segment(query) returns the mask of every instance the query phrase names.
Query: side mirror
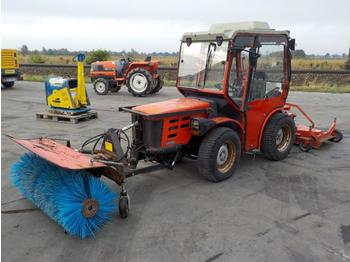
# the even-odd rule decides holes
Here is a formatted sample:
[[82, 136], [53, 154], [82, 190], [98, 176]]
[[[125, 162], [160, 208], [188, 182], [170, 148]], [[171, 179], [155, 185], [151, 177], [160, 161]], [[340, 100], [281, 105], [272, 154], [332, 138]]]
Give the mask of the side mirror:
[[186, 43], [188, 47], [192, 44], [192, 38], [188, 37], [187, 39], [186, 37]]
[[290, 39], [289, 42], [289, 49], [293, 51], [295, 50], [295, 39]]

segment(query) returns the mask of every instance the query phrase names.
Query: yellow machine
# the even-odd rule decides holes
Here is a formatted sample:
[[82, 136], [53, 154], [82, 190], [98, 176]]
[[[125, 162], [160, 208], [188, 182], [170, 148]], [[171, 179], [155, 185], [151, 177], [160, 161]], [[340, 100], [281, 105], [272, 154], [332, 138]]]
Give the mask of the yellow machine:
[[13, 49], [1, 49], [1, 85], [7, 88], [13, 87], [16, 80], [22, 80], [21, 75], [19, 69], [18, 53], [17, 50]]
[[72, 59], [74, 60], [72, 61], [77, 62], [77, 79], [57, 77], [48, 79], [45, 83], [46, 96], [47, 100], [47, 104], [49, 107], [57, 112], [57, 110], [63, 113], [80, 113], [88, 111], [87, 105], [90, 105], [90, 102], [86, 92], [85, 84], [84, 71], [84, 66], [85, 54], [80, 53]]

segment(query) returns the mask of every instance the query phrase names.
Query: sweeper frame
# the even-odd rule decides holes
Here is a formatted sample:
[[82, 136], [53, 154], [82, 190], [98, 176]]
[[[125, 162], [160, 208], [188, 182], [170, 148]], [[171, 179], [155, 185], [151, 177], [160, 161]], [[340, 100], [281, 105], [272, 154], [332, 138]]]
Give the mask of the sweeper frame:
[[[48, 138], [43, 138], [28, 140], [12, 139], [35, 154], [61, 168], [72, 170], [86, 170], [95, 176], [106, 176], [121, 186], [119, 209], [120, 217], [127, 218], [129, 211], [129, 199], [124, 183], [126, 178], [159, 166], [153, 166], [147, 169], [137, 169], [137, 165], [140, 160], [155, 162], [170, 169], [185, 156], [197, 160], [198, 172], [210, 181], [217, 182], [227, 179], [236, 172], [241, 155], [262, 153], [267, 159], [278, 161], [287, 157], [293, 144], [298, 144], [301, 150], [308, 151], [312, 148], [319, 148], [324, 141], [339, 142], [342, 138], [341, 132], [336, 129], [336, 121], [325, 131], [315, 128], [314, 122], [298, 105], [286, 103], [291, 79], [291, 62], [295, 41], [289, 37], [289, 31], [278, 31], [269, 28], [268, 24], [263, 22], [249, 22], [213, 25], [208, 32], [185, 33], [181, 42], [177, 83], [177, 88], [184, 97], [140, 106], [123, 107], [118, 110], [131, 113], [131, 124], [121, 129], [110, 129], [85, 141], [80, 149], [76, 150]], [[292, 109], [296, 109], [310, 122], [310, 126], [296, 125], [294, 121], [297, 115]], [[89, 201], [87, 209], [97, 209], [96, 203]], [[126, 132], [132, 129], [132, 139]]]

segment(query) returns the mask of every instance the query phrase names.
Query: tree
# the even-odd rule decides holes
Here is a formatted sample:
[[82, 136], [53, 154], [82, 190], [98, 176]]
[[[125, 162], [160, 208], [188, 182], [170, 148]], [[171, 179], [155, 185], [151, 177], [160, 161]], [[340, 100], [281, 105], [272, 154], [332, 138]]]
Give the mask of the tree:
[[88, 53], [86, 60], [86, 63], [90, 64], [97, 61], [105, 61], [109, 59], [110, 55], [109, 51], [105, 50], [94, 50]]
[[293, 56], [296, 58], [305, 58], [306, 56], [306, 55], [305, 51], [301, 49], [298, 49], [293, 52]]
[[24, 46], [23, 44], [20, 50], [21, 54], [25, 56], [26, 55], [29, 53], [29, 49], [28, 49], [27, 45], [24, 44]]

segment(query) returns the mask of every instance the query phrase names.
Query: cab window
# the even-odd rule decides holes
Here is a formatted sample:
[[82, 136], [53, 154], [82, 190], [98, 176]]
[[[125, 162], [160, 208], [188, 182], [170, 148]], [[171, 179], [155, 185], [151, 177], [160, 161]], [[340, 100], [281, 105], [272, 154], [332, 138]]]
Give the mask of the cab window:
[[264, 99], [281, 96], [282, 92], [282, 85], [285, 79], [284, 64], [284, 57], [286, 42], [283, 38], [275, 38], [264, 37], [259, 39], [259, 45], [257, 51], [260, 56], [258, 59], [255, 71], [253, 75], [253, 83], [251, 91], [249, 95], [249, 100], [252, 101], [262, 99]]

